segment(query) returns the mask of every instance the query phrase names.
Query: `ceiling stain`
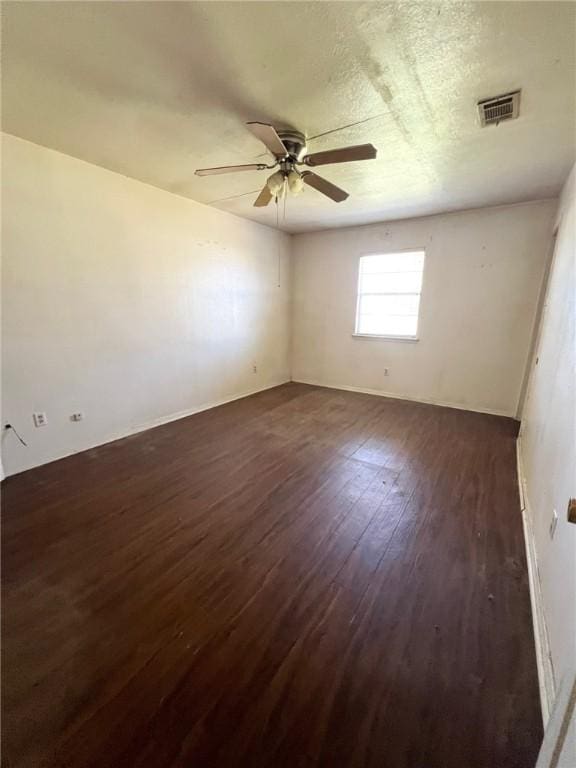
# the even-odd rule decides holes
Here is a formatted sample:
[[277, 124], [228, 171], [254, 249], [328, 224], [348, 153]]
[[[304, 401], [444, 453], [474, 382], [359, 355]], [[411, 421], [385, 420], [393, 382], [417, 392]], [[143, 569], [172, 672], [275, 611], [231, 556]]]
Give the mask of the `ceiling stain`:
[[[299, 129], [313, 138], [314, 150], [371, 142], [378, 148], [377, 160], [328, 166], [321, 173], [351, 195], [338, 205], [311, 190], [287, 201], [287, 218], [278, 224], [290, 232], [433, 214], [451, 210], [553, 197], [558, 193], [574, 160], [573, 132], [576, 114], [576, 70], [574, 38], [576, 3], [550, 3], [406, 2], [199, 2], [83, 2], [3, 3], [3, 131], [175, 193], [275, 227], [275, 210], [254, 208], [250, 195], [264, 184], [267, 172], [196, 178], [194, 168], [251, 162], [267, 154], [243, 124], [251, 119]], [[477, 99], [522, 87], [521, 118], [490, 130], [479, 128], [475, 107]]]

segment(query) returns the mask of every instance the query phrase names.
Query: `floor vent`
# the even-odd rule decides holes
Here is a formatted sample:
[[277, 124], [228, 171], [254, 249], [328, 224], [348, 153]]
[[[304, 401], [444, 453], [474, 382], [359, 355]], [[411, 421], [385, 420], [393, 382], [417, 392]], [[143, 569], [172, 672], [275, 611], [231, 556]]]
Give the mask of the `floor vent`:
[[500, 123], [502, 121], [517, 118], [519, 114], [519, 110], [520, 90], [500, 96], [482, 100], [478, 102], [478, 108], [481, 125], [484, 127], [488, 125]]

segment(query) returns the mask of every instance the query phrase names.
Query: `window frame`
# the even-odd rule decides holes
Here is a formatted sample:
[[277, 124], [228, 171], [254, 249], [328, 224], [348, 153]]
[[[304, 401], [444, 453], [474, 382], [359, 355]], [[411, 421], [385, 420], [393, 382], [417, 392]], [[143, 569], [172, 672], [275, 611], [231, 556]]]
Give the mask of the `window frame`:
[[[354, 331], [351, 335], [355, 338], [374, 340], [386, 340], [406, 342], [418, 342], [420, 339], [420, 317], [422, 296], [424, 289], [424, 282], [427, 260], [426, 248], [423, 246], [414, 246], [409, 248], [381, 250], [363, 253], [358, 256], [357, 263], [357, 280], [354, 325]], [[359, 310], [361, 297], [360, 288], [361, 277], [360, 264], [362, 258], [370, 256], [384, 256], [390, 254], [412, 253], [421, 251], [424, 255], [423, 262], [421, 288], [420, 288], [417, 321], [416, 334], [412, 335], [384, 334], [376, 334], [362, 333], [358, 331]], [[412, 292], [408, 294], [374, 294], [377, 295], [417, 295]]]

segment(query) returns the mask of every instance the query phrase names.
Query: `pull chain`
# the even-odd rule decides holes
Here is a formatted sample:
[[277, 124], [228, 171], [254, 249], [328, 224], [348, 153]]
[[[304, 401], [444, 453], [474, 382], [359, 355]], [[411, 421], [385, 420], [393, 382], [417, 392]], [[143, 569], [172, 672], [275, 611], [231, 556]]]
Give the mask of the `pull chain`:
[[280, 241], [279, 218], [279, 203], [277, 195], [275, 200], [276, 206], [276, 226], [278, 242], [277, 265], [278, 269], [277, 280], [277, 287], [280, 288], [281, 286], [281, 245]]

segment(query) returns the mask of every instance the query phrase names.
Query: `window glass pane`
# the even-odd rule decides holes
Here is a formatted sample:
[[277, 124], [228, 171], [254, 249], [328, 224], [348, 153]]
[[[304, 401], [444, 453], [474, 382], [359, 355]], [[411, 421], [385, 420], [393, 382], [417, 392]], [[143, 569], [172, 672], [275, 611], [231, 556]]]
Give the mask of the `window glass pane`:
[[416, 316], [418, 313], [419, 299], [419, 294], [413, 295], [371, 295], [361, 296], [358, 310], [360, 315], [376, 315], [383, 318], [387, 315], [409, 315]]
[[407, 252], [392, 253], [363, 256], [360, 261], [362, 274], [373, 273], [410, 271], [422, 271], [424, 260], [424, 251], [411, 251]]
[[357, 333], [398, 336], [415, 336], [417, 331], [417, 324], [418, 320], [417, 316], [402, 316], [388, 315], [383, 318], [375, 315], [359, 316]]
[[411, 251], [398, 253], [378, 254], [361, 257], [359, 267], [359, 292], [357, 308], [356, 332], [360, 333], [389, 336], [416, 336], [418, 325], [418, 317], [425, 251]]
[[387, 273], [374, 273], [362, 274], [360, 278], [360, 293], [376, 293], [380, 292], [384, 293], [421, 292], [422, 272], [411, 272]]

